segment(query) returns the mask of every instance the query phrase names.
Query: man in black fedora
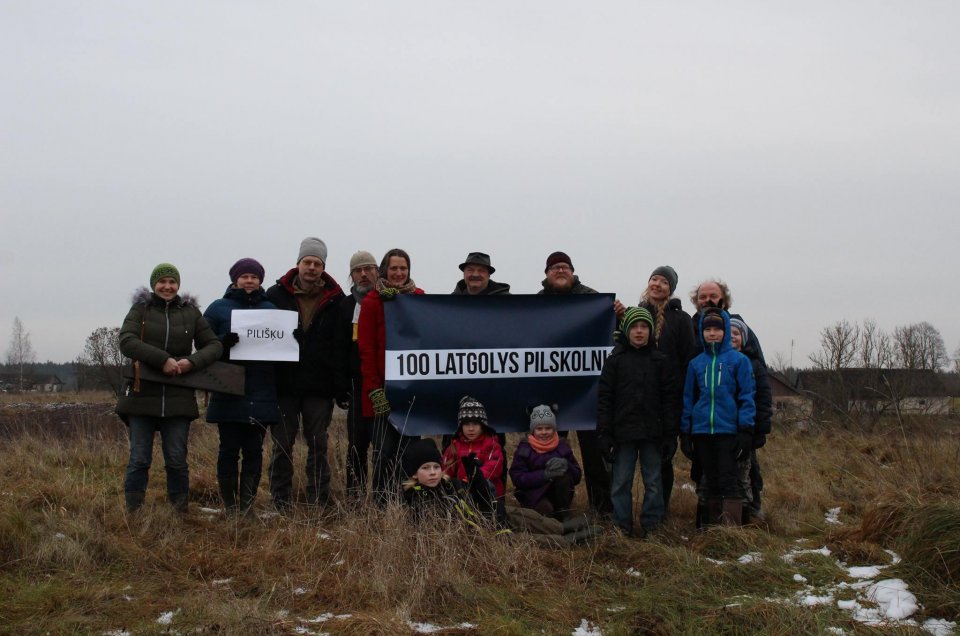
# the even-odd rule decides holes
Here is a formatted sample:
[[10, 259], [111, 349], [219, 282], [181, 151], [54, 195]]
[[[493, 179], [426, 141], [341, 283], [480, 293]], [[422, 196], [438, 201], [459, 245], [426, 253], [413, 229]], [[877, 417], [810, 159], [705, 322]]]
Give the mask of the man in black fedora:
[[510, 285], [491, 280], [490, 276], [496, 271], [491, 262], [490, 255], [480, 252], [471, 252], [459, 267], [463, 274], [463, 278], [457, 284], [452, 294], [457, 295], [505, 295], [510, 294]]

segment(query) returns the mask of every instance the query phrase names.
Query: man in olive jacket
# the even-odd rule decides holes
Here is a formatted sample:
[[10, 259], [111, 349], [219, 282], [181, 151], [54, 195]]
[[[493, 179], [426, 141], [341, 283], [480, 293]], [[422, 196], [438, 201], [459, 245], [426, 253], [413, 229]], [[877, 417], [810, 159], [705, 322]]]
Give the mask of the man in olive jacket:
[[282, 420], [271, 426], [272, 451], [269, 472], [271, 496], [276, 507], [284, 511], [291, 503], [293, 464], [293, 445], [302, 420], [303, 435], [307, 448], [306, 478], [307, 502], [313, 505], [327, 504], [330, 497], [330, 465], [327, 457], [328, 431], [335, 399], [346, 400], [349, 390], [347, 362], [347, 344], [343, 338], [343, 319], [339, 308], [344, 296], [341, 286], [325, 271], [327, 248], [321, 238], [307, 237], [301, 243], [297, 264], [282, 277], [265, 294], [280, 309], [298, 312], [298, 326], [294, 333], [300, 349], [299, 362], [276, 362], [277, 392]]

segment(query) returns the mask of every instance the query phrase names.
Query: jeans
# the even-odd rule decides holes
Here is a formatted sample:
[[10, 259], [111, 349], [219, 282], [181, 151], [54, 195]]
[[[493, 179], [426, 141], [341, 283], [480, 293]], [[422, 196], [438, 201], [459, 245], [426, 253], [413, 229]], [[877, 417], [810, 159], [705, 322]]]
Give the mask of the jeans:
[[148, 482], [149, 471], [152, 461], [154, 435], [156, 431], [160, 432], [167, 482], [167, 491], [170, 496], [189, 493], [189, 474], [187, 460], [187, 443], [191, 419], [184, 417], [159, 417], [136, 415], [130, 415], [129, 420], [130, 456], [126, 471], [124, 486], [125, 492], [145, 492]]
[[306, 474], [307, 480], [306, 488], [307, 500], [310, 504], [326, 503], [329, 499], [331, 471], [327, 456], [328, 442], [328, 429], [333, 409], [333, 399], [313, 396], [279, 396], [278, 401], [282, 420], [271, 425], [272, 450], [269, 471], [271, 495], [274, 503], [282, 506], [290, 503], [292, 491], [293, 463], [293, 446], [302, 421], [303, 438], [307, 448]]
[[262, 449], [266, 431], [263, 425], [258, 424], [237, 422], [238, 423], [218, 423], [220, 440], [217, 465], [217, 479], [223, 483], [235, 485], [239, 479], [238, 464], [240, 462], [240, 471], [245, 475], [256, 476], [259, 481], [262, 469]]
[[611, 484], [611, 494], [614, 522], [617, 526], [628, 532], [633, 529], [632, 489], [638, 457], [644, 486], [644, 495], [641, 510], [641, 525], [645, 528], [651, 528], [661, 522], [665, 513], [663, 499], [661, 475], [661, 457], [658, 441], [642, 440], [617, 443], [612, 469]]

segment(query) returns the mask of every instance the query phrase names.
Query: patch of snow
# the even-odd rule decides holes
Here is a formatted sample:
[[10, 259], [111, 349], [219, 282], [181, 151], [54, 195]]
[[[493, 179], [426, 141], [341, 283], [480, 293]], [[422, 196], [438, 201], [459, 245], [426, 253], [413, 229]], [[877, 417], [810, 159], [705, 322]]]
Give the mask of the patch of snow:
[[835, 634], [839, 636], [842, 636], [846, 634], [846, 631], [841, 628], [837, 627], [827, 627], [826, 632], [831, 634]]
[[706, 557], [705, 560], [716, 565], [725, 565], [726, 562], [721, 560], [717, 560], [712, 558]]
[[838, 600], [837, 603], [838, 608], [846, 611], [855, 612], [863, 608], [857, 600]]
[[580, 625], [571, 632], [571, 636], [602, 636], [602, 632], [599, 627], [584, 617], [581, 621]]
[[276, 612], [276, 615], [278, 619], [282, 620], [286, 619], [289, 615], [289, 610], [285, 609], [281, 609]]
[[316, 537], [322, 540], [329, 540], [332, 538], [330, 534], [326, 533], [327, 532], [320, 531]]
[[62, 540], [68, 538], [65, 534], [61, 532], [58, 532], [53, 535], [55, 539]]
[[738, 562], [741, 564], [757, 563], [762, 561], [762, 555], [758, 552], [750, 552], [738, 558]]
[[260, 520], [269, 520], [275, 518], [279, 516], [279, 512], [275, 511], [271, 511], [267, 510], [262, 512], [257, 515]]
[[820, 554], [829, 557], [833, 553], [825, 546], [818, 549], [794, 549], [782, 556], [783, 561], [787, 563], [792, 564], [797, 556], [807, 554]]
[[687, 482], [686, 482], [682, 484], [681, 489], [682, 490], [695, 493], [696, 489], [691, 483]]
[[292, 629], [295, 634], [302, 634], [308, 636], [329, 636], [329, 634], [325, 632], [315, 632], [305, 627], [301, 626], [297, 626]]
[[123, 595], [121, 598], [126, 601], [133, 601], [134, 599], [135, 598], [129, 595]]
[[640, 577], [642, 576], [641, 572], [632, 567], [630, 567], [625, 571], [627, 575], [634, 577]]
[[324, 613], [312, 619], [299, 619], [303, 622], [308, 623], [323, 623], [335, 617], [332, 613]]
[[793, 575], [793, 580], [796, 582], [801, 583], [805, 583], [809, 580], [807, 578], [798, 573], [797, 573]]
[[837, 525], [841, 525], [841, 521], [839, 519], [839, 515], [841, 511], [841, 507], [836, 507], [828, 510], [825, 516], [825, 522], [829, 524]]
[[180, 608], [176, 609], [177, 610], [162, 613], [156, 620], [156, 623], [163, 625], [170, 625], [172, 622], [175, 615], [180, 612]]
[[881, 575], [882, 566], [856, 566], [848, 568], [848, 574], [851, 578], [862, 579], [873, 579]]
[[928, 619], [923, 623], [922, 628], [929, 633], [935, 636], [950, 636], [955, 633], [956, 622], [952, 622], [945, 619]]
[[199, 510], [201, 513], [213, 515], [216, 514], [223, 514], [223, 509], [212, 508], [204, 507], [200, 507]]
[[887, 619], [901, 621], [915, 613], [919, 609], [916, 597], [909, 591], [906, 583], [900, 579], [887, 579], [876, 583], [867, 590], [867, 598], [876, 603], [882, 616]]
[[113, 630], [102, 632], [102, 636], [131, 636], [131, 633], [128, 631], [120, 629], [116, 629], [118, 630]]
[[410, 621], [408, 621], [408, 625], [415, 633], [424, 634], [429, 634], [444, 630], [444, 628], [428, 623], [421, 623]]
[[344, 559], [340, 559], [333, 564], [336, 566], [340, 566], [344, 564], [345, 562], [345, 560]]
[[211, 581], [211, 584], [215, 586], [226, 585], [227, 585], [232, 582], [233, 578], [226, 578], [224, 579], [218, 579]]
[[888, 549], [883, 550], [891, 557], [891, 565], [895, 565], [899, 564], [902, 560], [900, 556], [895, 552]]
[[304, 595], [308, 593], [307, 589], [302, 587], [298, 587], [294, 589], [293, 588], [292, 593], [295, 595]]
[[810, 606], [810, 607], [818, 605], [830, 604], [834, 600], [832, 595], [818, 596], [810, 594], [805, 594], [801, 593], [799, 597], [801, 605]]
[[627, 608], [624, 606], [614, 606], [612, 607], [606, 608], [606, 611], [611, 613], [615, 613], [620, 612], [625, 610]]

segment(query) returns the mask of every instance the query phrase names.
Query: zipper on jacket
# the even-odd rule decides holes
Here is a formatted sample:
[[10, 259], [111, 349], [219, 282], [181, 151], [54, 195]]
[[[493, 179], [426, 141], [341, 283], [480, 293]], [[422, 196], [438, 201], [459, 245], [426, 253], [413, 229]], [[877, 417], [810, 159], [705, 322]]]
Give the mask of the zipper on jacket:
[[[164, 351], [168, 349], [170, 327], [169, 314], [169, 300], [165, 305], [165, 319], [166, 327], [164, 345]], [[162, 392], [161, 397], [161, 417], [165, 417], [165, 384], [161, 384], [161, 388]]]
[[710, 435], [714, 434], [715, 395], [717, 378], [716, 377], [716, 361], [717, 357], [716, 348], [714, 345], [712, 353], [712, 359], [710, 368], [711, 374], [710, 394], [711, 398], [709, 424], [710, 422]]

